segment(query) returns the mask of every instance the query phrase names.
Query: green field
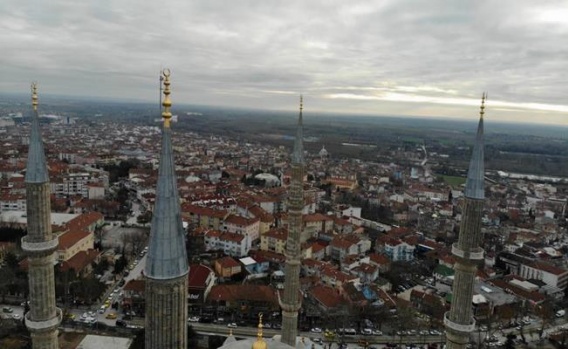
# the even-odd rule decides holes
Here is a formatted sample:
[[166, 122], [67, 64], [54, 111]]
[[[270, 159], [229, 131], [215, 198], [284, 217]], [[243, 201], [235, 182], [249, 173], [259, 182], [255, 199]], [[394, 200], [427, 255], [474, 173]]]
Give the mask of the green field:
[[465, 183], [466, 182], [466, 178], [465, 177], [451, 176], [444, 175], [440, 175], [440, 176], [448, 185], [455, 186], [459, 186]]

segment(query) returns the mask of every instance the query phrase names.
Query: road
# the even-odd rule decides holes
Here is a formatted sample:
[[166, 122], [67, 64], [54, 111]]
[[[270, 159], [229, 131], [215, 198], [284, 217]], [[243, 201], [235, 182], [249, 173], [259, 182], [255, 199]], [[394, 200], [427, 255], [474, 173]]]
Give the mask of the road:
[[[445, 342], [445, 337], [442, 335], [434, 335], [396, 336], [389, 336], [385, 335], [381, 336], [372, 336], [356, 335], [354, 336], [344, 336], [344, 341], [348, 343], [357, 343], [362, 340], [366, 341], [373, 344], [400, 343], [436, 343]], [[229, 329], [226, 325], [208, 324], [196, 322], [189, 323], [197, 332], [205, 334], [227, 335], [229, 333]], [[258, 329], [254, 327], [239, 327], [231, 329], [235, 336], [254, 337], [256, 336]], [[299, 332], [297, 335], [313, 339], [319, 338], [325, 341], [323, 333]], [[265, 337], [269, 338], [281, 333], [281, 329], [276, 330], [264, 328], [263, 331]]]

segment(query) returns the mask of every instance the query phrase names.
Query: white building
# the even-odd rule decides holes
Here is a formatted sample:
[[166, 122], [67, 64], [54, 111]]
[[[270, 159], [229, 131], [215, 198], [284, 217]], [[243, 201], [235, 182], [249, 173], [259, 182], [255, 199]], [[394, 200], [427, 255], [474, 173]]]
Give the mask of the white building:
[[534, 279], [542, 281], [548, 285], [562, 289], [564, 289], [568, 284], [568, 270], [561, 268], [548, 264], [541, 262], [534, 262], [527, 264], [520, 264], [520, 276], [526, 279]]
[[250, 239], [248, 239], [246, 235], [228, 232], [220, 232], [215, 230], [211, 230], [205, 233], [204, 241], [206, 250], [223, 250], [225, 254], [234, 257], [241, 257], [247, 255], [251, 247]]

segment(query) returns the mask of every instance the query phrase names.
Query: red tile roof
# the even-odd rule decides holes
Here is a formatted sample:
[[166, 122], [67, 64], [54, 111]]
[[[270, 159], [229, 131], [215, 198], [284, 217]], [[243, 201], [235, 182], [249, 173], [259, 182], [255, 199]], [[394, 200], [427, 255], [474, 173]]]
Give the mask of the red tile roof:
[[188, 287], [193, 288], [203, 288], [207, 287], [206, 282], [210, 275], [215, 273], [210, 268], [204, 265], [200, 264], [191, 264], [189, 269], [188, 282]]
[[257, 302], [270, 303], [277, 307], [278, 301], [275, 289], [269, 286], [263, 285], [246, 284], [242, 285], [236, 284], [238, 285], [217, 285], [213, 286], [207, 298], [210, 301], [227, 301], [231, 302], [244, 301], [253, 301]]
[[81, 272], [84, 268], [90, 265], [101, 253], [100, 251], [92, 249], [87, 250], [89, 251], [80, 251], [68, 260], [61, 263], [60, 267], [62, 271], [67, 271], [73, 269], [77, 273]]
[[64, 233], [59, 236], [59, 245], [58, 250], [62, 251], [67, 249], [71, 247], [83, 239], [87, 237], [93, 233], [83, 230], [71, 230]]
[[240, 266], [239, 262], [237, 261], [233, 258], [229, 256], [227, 256], [220, 259], [216, 260], [216, 263], [220, 263], [218, 264], [223, 268], [231, 268]]
[[125, 285], [123, 289], [125, 291], [132, 291], [141, 293], [144, 292], [145, 288], [145, 280], [129, 280]]
[[343, 299], [336, 290], [330, 287], [320, 285], [314, 287], [309, 291], [312, 297], [313, 297], [322, 305], [326, 308], [331, 309], [329, 308], [334, 308], [338, 306], [342, 303]]

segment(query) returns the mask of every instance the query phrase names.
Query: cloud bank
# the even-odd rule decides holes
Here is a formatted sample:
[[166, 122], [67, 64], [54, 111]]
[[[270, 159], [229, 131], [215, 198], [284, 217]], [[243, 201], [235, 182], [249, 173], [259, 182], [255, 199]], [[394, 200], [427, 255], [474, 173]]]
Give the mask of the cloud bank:
[[105, 0], [93, 1], [53, 0], [42, 2], [3, 0], [0, 4], [0, 44], [3, 49], [0, 58], [0, 92], [27, 92], [30, 80], [38, 80], [43, 93], [134, 99], [152, 101], [157, 98], [158, 73], [161, 67], [171, 68], [174, 103], [183, 103], [294, 110], [297, 106], [299, 93], [304, 93], [307, 110], [392, 115], [476, 117], [481, 93], [488, 91], [487, 116], [502, 120], [517, 120], [568, 125], [566, 90], [568, 66], [568, 48], [565, 43], [568, 32], [568, 4], [563, 1], [500, 0], [428, 1], [409, 0], [343, 1], [309, 0], [268, 1], [264, 0], [212, 1], [167, 0], [163, 1]]

